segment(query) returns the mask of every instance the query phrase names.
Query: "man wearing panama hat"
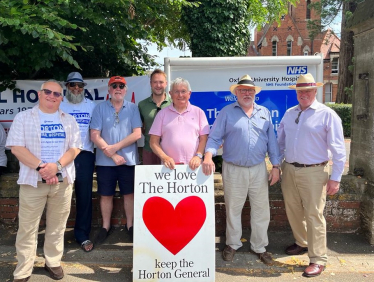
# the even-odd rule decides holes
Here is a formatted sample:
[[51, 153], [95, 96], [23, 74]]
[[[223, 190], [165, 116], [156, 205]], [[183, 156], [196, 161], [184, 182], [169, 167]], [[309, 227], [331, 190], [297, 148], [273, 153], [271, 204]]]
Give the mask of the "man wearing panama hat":
[[[320, 275], [324, 269], [327, 261], [326, 230], [326, 223], [323, 214], [327, 195], [333, 195], [338, 192], [340, 179], [343, 172], [346, 157], [344, 139], [341, 120], [334, 110], [316, 101], [317, 88], [323, 86], [323, 82], [315, 82], [313, 75], [309, 74], [299, 76], [296, 85], [288, 87], [296, 90], [298, 105], [287, 110], [278, 129], [278, 140], [281, 156], [281, 160], [285, 160], [282, 165], [282, 181], [281, 185], [284, 198], [287, 216], [295, 238], [295, 243], [285, 249], [288, 255], [298, 255], [307, 252], [311, 263], [304, 271], [303, 276], [312, 277]], [[329, 159], [329, 152], [331, 152], [333, 162], [332, 173], [329, 179], [327, 163]]]
[[[224, 194], [226, 210], [226, 245], [222, 254], [224, 260], [231, 262], [236, 252], [242, 245], [241, 239], [242, 231], [241, 218], [242, 210], [248, 194], [251, 207], [251, 236], [250, 241], [251, 247], [250, 251], [256, 254], [260, 260], [269, 265], [273, 263], [272, 256], [265, 250], [268, 243], [267, 231], [270, 219], [270, 214], [268, 194], [268, 180], [272, 186], [279, 180], [279, 150], [275, 135], [270, 113], [268, 109], [255, 103], [255, 95], [261, 91], [261, 87], [256, 86], [249, 75], [244, 75], [237, 84], [231, 86], [230, 90], [237, 98], [237, 102], [224, 107], [220, 112], [211, 129], [205, 151], [205, 156], [203, 164], [203, 172], [209, 176], [215, 169], [212, 157], [216, 154], [219, 147], [223, 142], [223, 168], [222, 173], [224, 188]], [[268, 177], [265, 159], [267, 152], [273, 167]]]

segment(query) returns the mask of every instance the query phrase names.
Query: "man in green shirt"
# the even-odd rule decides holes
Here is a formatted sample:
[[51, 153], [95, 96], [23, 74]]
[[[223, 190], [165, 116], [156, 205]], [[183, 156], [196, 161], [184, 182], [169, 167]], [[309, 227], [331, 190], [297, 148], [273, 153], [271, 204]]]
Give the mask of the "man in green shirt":
[[142, 130], [145, 137], [145, 141], [142, 156], [143, 164], [148, 165], [157, 165], [161, 164], [161, 160], [152, 151], [150, 147], [149, 141], [150, 141], [149, 131], [153, 123], [155, 117], [158, 112], [163, 108], [167, 107], [171, 102], [171, 98], [167, 95], [165, 91], [167, 84], [166, 75], [163, 71], [159, 69], [155, 69], [152, 73], [150, 78], [150, 82], [152, 94], [147, 98], [139, 102], [138, 106], [141, 117], [143, 124]]

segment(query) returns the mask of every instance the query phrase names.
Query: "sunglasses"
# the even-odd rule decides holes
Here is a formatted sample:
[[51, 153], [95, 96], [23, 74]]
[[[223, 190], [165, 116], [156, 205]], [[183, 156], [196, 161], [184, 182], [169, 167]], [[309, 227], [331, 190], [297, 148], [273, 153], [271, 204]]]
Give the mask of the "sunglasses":
[[114, 90], [115, 89], [118, 87], [121, 89], [123, 89], [127, 86], [124, 84], [118, 84], [120, 85], [116, 84], [111, 84], [111, 86]]
[[299, 122], [300, 116], [303, 111], [300, 111], [296, 119], [295, 118], [295, 123], [298, 124]]
[[79, 88], [83, 88], [84, 87], [84, 83], [78, 82], [70, 82], [69, 85], [69, 87], [73, 87], [78, 86]]
[[61, 94], [63, 93], [57, 92], [55, 92], [47, 89], [43, 89], [40, 91], [42, 91], [47, 95], [49, 95], [53, 93], [53, 96], [57, 98], [58, 98], [63, 95]]
[[114, 125], [115, 128], [118, 123], [119, 125], [120, 120], [119, 119], [119, 115], [116, 111], [114, 114], [115, 118]]

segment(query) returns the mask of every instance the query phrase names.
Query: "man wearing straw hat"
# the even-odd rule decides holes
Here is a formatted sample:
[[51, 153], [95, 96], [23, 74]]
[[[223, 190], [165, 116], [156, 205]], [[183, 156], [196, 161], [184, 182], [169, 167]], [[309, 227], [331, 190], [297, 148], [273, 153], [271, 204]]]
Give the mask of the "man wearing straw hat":
[[[205, 156], [203, 164], [203, 172], [208, 175], [215, 170], [212, 158], [216, 154], [219, 147], [223, 142], [223, 168], [222, 173], [224, 188], [224, 194], [226, 210], [226, 245], [222, 254], [224, 260], [231, 262], [236, 252], [242, 245], [241, 239], [242, 231], [241, 218], [242, 210], [248, 195], [251, 208], [251, 236], [250, 241], [251, 247], [250, 251], [256, 254], [262, 262], [269, 265], [273, 263], [272, 256], [265, 250], [268, 243], [267, 231], [270, 219], [270, 214], [268, 194], [268, 180], [272, 186], [279, 180], [279, 150], [274, 131], [269, 110], [255, 103], [255, 95], [261, 91], [261, 87], [256, 86], [249, 75], [244, 75], [237, 84], [231, 86], [230, 90], [237, 98], [237, 102], [224, 107], [220, 112], [211, 129], [205, 151]], [[265, 159], [267, 152], [273, 167], [268, 177]]]
[[[293, 232], [295, 243], [285, 249], [286, 253], [290, 255], [297, 255], [308, 252], [310, 263], [303, 273], [304, 277], [312, 277], [320, 275], [324, 269], [327, 261], [326, 228], [326, 223], [323, 213], [327, 195], [333, 195], [338, 192], [341, 176], [343, 172], [346, 157], [343, 132], [341, 120], [336, 112], [316, 100], [317, 88], [323, 86], [321, 82], [316, 83], [312, 75], [308, 73], [299, 77], [296, 85], [288, 87], [296, 90], [298, 105], [287, 110], [278, 129], [278, 139], [281, 155], [281, 159], [285, 159], [282, 165], [282, 181], [281, 185], [284, 198], [287, 216]], [[329, 152], [331, 152], [333, 162], [332, 173], [329, 179], [327, 163], [329, 159]]]

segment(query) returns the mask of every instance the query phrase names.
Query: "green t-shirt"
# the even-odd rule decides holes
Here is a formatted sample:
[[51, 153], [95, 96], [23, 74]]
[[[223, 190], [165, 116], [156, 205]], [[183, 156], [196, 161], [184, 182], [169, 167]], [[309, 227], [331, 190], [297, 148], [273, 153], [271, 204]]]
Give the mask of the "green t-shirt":
[[[157, 106], [152, 99], [152, 94], [151, 96], [143, 100], [138, 103], [139, 110], [142, 121], [145, 128], [145, 134], [144, 132], [145, 138], [144, 149], [149, 150], [147, 151], [152, 151], [150, 147], [150, 140], [149, 131], [153, 123], [155, 117], [158, 112], [157, 107]], [[170, 105], [172, 101], [169, 95], [168, 96], [167, 94], [165, 99], [161, 104], [160, 108], [162, 109]]]

